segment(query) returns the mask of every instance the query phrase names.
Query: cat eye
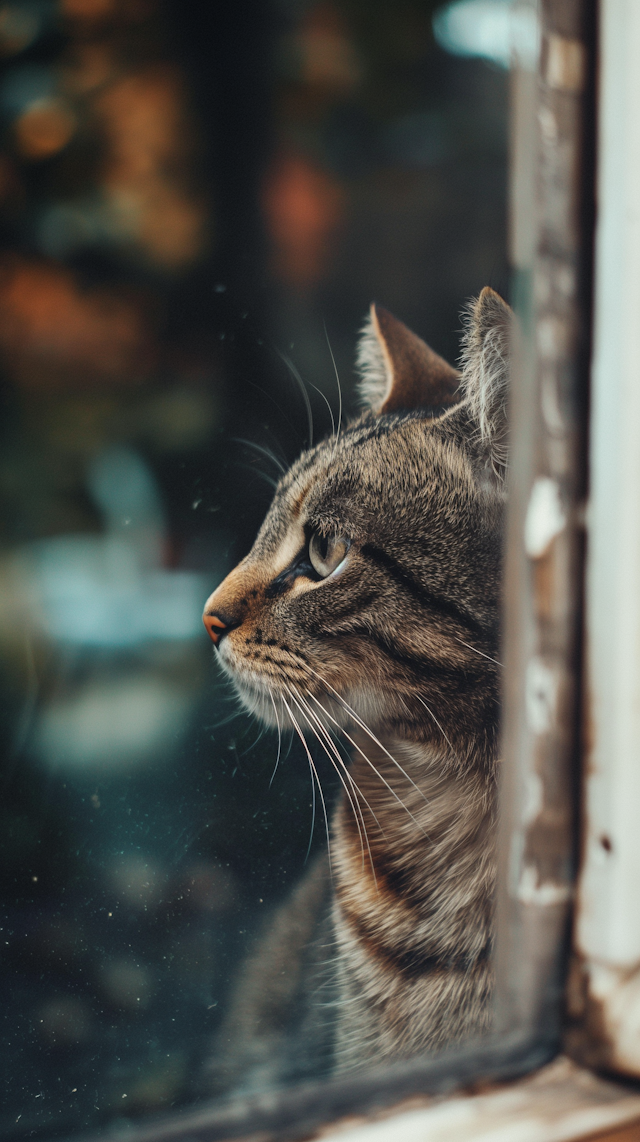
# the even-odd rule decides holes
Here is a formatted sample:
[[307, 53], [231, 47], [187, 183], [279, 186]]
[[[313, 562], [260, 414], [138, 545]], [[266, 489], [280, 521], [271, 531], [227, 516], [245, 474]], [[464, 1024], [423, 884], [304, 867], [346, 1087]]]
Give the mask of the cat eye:
[[309, 542], [309, 559], [315, 571], [320, 577], [325, 578], [338, 568], [346, 556], [351, 542], [343, 536], [324, 536], [317, 532], [313, 532]]

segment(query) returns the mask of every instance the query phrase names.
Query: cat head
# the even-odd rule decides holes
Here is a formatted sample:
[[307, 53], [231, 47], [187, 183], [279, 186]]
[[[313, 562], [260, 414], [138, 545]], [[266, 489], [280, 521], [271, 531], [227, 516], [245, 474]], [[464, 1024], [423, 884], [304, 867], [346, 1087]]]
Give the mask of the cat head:
[[373, 305], [358, 348], [364, 413], [342, 432], [304, 453], [281, 480], [253, 548], [208, 599], [203, 619], [225, 668], [246, 705], [268, 723], [318, 729], [318, 718], [338, 723], [365, 721], [372, 732], [456, 745], [478, 734], [491, 735], [497, 719], [495, 659], [499, 633], [503, 476], [506, 459], [506, 409], [511, 311], [498, 295], [486, 288], [468, 311], [460, 373], [386, 311]]

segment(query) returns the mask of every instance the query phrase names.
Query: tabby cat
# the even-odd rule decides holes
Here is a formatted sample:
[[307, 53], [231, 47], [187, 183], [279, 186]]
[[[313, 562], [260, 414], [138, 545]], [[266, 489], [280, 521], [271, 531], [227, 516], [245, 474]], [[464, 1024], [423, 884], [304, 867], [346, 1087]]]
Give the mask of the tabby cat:
[[[305, 452], [282, 479], [252, 550], [208, 599], [203, 619], [223, 665], [247, 707], [267, 724], [315, 737], [335, 761], [344, 788], [331, 820], [329, 854], [307, 874], [242, 971], [235, 1001], [220, 1038], [216, 1065], [232, 1081], [255, 1086], [319, 1071], [323, 1063], [337, 1074], [373, 1062], [433, 1051], [484, 1031], [490, 1023], [495, 781], [500, 698], [499, 641], [510, 308], [488, 287], [469, 308], [460, 374], [389, 313], [374, 305], [358, 348], [365, 412], [346, 429]], [[337, 729], [351, 752], [348, 767], [334, 742]]]

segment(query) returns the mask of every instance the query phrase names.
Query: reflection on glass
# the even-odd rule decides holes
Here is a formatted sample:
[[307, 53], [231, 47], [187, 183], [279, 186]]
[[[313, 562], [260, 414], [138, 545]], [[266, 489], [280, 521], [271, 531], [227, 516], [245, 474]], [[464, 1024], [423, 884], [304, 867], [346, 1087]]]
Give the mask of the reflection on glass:
[[[324, 437], [338, 413], [335, 360], [347, 418], [356, 408], [352, 354], [372, 298], [386, 306], [452, 362], [458, 353], [461, 303], [488, 283], [504, 291], [505, 72], [480, 60], [456, 58], [434, 43], [432, 19], [440, 5], [421, 0], [391, 6], [350, 0], [234, 6], [105, 0], [13, 0], [0, 8], [2, 147], [0, 151], [0, 338], [3, 441], [0, 457], [0, 701], [3, 755], [0, 819], [5, 1076], [11, 1076], [0, 1121], [4, 1137], [52, 1137], [151, 1114], [201, 1098], [280, 1080], [297, 1053], [299, 1069], [318, 1077], [330, 1067], [327, 1044], [303, 1058], [306, 1009], [302, 1000], [295, 1031], [266, 1069], [246, 1067], [226, 1035], [235, 1000], [280, 906], [294, 893], [323, 895], [326, 885], [308, 878], [327, 848], [321, 809], [314, 801], [307, 757], [295, 734], [259, 728], [216, 668], [201, 620], [202, 602], [249, 550], [279, 477], [310, 440]], [[330, 813], [342, 786], [320, 749], [310, 744]], [[296, 937], [301, 957], [313, 934], [302, 925]]]

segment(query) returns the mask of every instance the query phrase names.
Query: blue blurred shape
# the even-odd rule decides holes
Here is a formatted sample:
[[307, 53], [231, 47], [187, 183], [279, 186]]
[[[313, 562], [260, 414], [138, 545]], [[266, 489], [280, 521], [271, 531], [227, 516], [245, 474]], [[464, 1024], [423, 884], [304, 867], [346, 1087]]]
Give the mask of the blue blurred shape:
[[141, 559], [151, 565], [157, 565], [161, 558], [165, 519], [156, 483], [149, 468], [134, 450], [124, 447], [112, 447], [98, 455], [89, 467], [87, 482], [89, 492], [102, 513], [107, 533], [114, 535], [127, 535], [130, 541], [139, 545]]
[[516, 3], [512, 0], [455, 0], [436, 11], [433, 17], [433, 30], [436, 41], [441, 48], [456, 56], [484, 58], [506, 68], [511, 65], [514, 52], [527, 64], [537, 56], [539, 33], [537, 13], [533, 5]]
[[55, 77], [50, 69], [36, 64], [24, 64], [23, 66], [14, 68], [6, 74], [0, 90], [0, 101], [5, 115], [13, 118], [34, 102], [52, 97], [55, 91]]
[[78, 771], [99, 769], [107, 771], [150, 762], [159, 764], [176, 749], [188, 720], [196, 695], [147, 671], [124, 672], [110, 679], [92, 679], [42, 707], [35, 724], [30, 746], [31, 753], [52, 767]]
[[99, 455], [89, 467], [87, 486], [103, 517], [106, 531], [100, 535], [62, 535], [32, 544], [30, 551], [34, 586], [46, 635], [54, 641], [96, 647], [131, 647], [152, 639], [188, 640], [202, 634], [201, 614], [204, 599], [210, 590], [210, 578], [188, 571], [162, 569], [161, 564], [165, 533], [164, 514], [154, 477], [142, 458], [131, 449], [116, 446]]
[[152, 639], [189, 639], [202, 633], [201, 614], [210, 579], [189, 571], [146, 570], [141, 566], [139, 544], [116, 536], [94, 536], [72, 535], [53, 538], [33, 545], [32, 554], [36, 589], [40, 602], [46, 634], [55, 641], [105, 647], [130, 647]]
[[[39, 707], [30, 739], [30, 752], [50, 766], [67, 770], [109, 770], [166, 760], [178, 746], [199, 691], [190, 670], [165, 675], [167, 643], [174, 644], [168, 661], [184, 665], [192, 661], [196, 638], [206, 644], [201, 619], [203, 603], [211, 588], [210, 577], [184, 570], [172, 570], [161, 567], [165, 536], [164, 512], [153, 473], [139, 454], [127, 447], [112, 447], [93, 459], [87, 474], [87, 487], [103, 518], [103, 533], [60, 535], [29, 545], [20, 564], [26, 570], [32, 622], [57, 648], [61, 670], [58, 689]], [[65, 673], [65, 661], [82, 665], [82, 672]], [[144, 648], [142, 654], [120, 654], [137, 648]]]

